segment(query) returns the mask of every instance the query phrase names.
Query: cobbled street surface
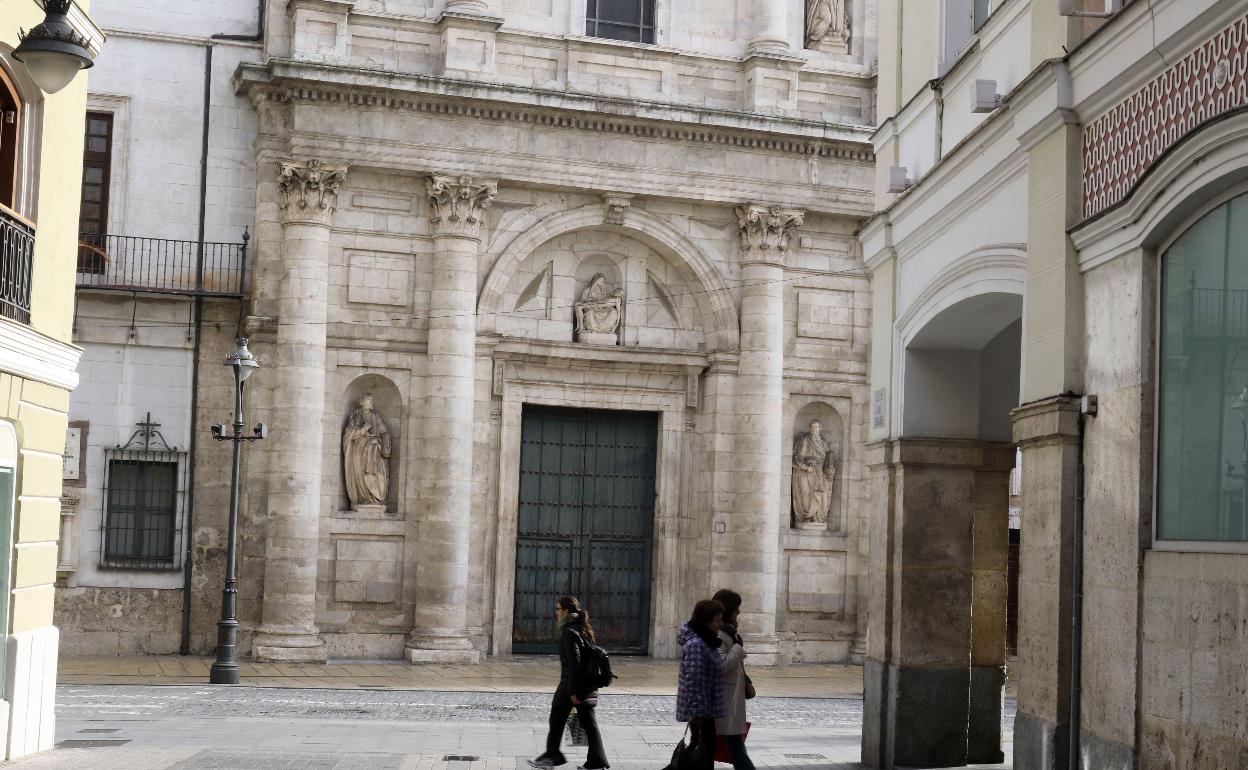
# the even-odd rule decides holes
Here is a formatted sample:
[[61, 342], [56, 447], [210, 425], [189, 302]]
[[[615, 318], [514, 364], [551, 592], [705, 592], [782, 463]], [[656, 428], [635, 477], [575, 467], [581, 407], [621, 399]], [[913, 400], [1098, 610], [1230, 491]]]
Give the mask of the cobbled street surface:
[[[527, 770], [523, 759], [541, 752], [549, 695], [530, 693], [493, 693], [246, 687], [102, 685], [61, 685], [58, 689], [58, 746], [54, 751], [5, 765], [14, 768], [127, 770]], [[856, 698], [797, 698], [759, 697], [748, 704], [752, 730], [748, 743], [757, 766], [793, 770], [840, 770], [857, 767], [863, 702]], [[683, 728], [673, 721], [674, 697], [607, 694], [601, 700], [599, 715], [613, 770], [659, 770], [666, 765]], [[564, 751], [573, 764], [584, 760], [584, 749], [565, 745]], [[1007, 701], [1006, 736], [1012, 733], [1013, 704]], [[1009, 764], [984, 767], [1009, 769]]]

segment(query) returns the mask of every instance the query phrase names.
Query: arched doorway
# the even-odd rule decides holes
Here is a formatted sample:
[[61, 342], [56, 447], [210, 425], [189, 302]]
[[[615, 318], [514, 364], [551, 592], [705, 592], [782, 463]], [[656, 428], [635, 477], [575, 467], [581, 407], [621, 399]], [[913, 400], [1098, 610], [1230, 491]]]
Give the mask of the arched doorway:
[[23, 104], [15, 83], [3, 66], [0, 66], [0, 204], [11, 209], [16, 209], [20, 134]]
[[1004, 761], [1001, 742], [1006, 632], [1009, 482], [1015, 459], [1010, 412], [1019, 401], [1022, 296], [1014, 293], [988, 292], [966, 296], [931, 314], [901, 339], [901, 436], [877, 445], [871, 463], [876, 490], [888, 491], [875, 501], [872, 574], [874, 600], [870, 622], [873, 639], [865, 673], [864, 761], [872, 766], [953, 766]]

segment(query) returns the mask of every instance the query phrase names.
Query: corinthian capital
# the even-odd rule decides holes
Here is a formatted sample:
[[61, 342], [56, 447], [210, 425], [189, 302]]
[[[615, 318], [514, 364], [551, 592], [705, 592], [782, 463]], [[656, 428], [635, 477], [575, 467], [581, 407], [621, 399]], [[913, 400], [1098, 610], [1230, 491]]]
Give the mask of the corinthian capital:
[[429, 178], [427, 188], [430, 204], [430, 219], [435, 234], [443, 234], [478, 237], [482, 218], [497, 193], [497, 184], [493, 182], [475, 182], [468, 176], [435, 175]]
[[285, 221], [309, 220], [328, 225], [335, 210], [340, 186], [345, 181], [346, 166], [326, 165], [317, 160], [308, 161], [277, 161], [278, 175], [277, 181], [278, 205]]
[[736, 211], [742, 242], [742, 256], [744, 262], [765, 262], [783, 265], [793, 229], [802, 223], [804, 214], [800, 211], [751, 204], [736, 207]]

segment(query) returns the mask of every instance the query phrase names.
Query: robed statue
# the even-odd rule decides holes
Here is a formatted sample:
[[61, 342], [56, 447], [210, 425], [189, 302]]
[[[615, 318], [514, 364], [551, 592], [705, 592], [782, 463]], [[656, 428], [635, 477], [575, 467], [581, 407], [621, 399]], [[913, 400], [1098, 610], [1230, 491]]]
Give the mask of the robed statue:
[[806, 0], [806, 47], [813, 47], [826, 40], [842, 42], [848, 39], [848, 21], [846, 17], [844, 0]]
[[606, 334], [615, 334], [620, 324], [623, 292], [620, 288], [610, 289], [603, 274], [599, 273], [594, 275], [578, 302], [574, 304], [576, 327], [577, 333]]
[[385, 508], [388, 491], [388, 462], [392, 452], [391, 436], [383, 419], [374, 410], [373, 399], [370, 393], [362, 397], [351, 414], [344, 429], [342, 441], [344, 471], [347, 493], [353, 511]]
[[799, 434], [794, 444], [792, 462], [792, 502], [795, 526], [812, 528], [826, 524], [832, 500], [833, 485], [837, 468], [837, 455], [822, 434], [822, 423], [813, 419], [809, 425], [808, 432]]

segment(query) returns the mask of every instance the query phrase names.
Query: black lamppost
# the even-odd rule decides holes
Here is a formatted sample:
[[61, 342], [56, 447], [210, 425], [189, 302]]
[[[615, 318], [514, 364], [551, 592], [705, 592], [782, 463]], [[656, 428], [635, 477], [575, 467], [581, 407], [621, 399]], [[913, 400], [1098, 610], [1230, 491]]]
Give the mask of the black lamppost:
[[45, 0], [45, 20], [30, 30], [21, 34], [21, 43], [13, 52], [13, 58], [25, 64], [29, 73], [39, 87], [48, 94], [56, 93], [70, 83], [78, 72], [94, 65], [89, 41], [77, 33], [68, 19], [72, 6], [72, 0]]
[[238, 684], [239, 674], [236, 653], [237, 620], [236, 613], [237, 588], [236, 571], [236, 547], [238, 520], [240, 461], [241, 444], [245, 441], [253, 441], [265, 438], [267, 430], [263, 423], [257, 424], [250, 435], [243, 435], [243, 415], [242, 398], [244, 382], [260, 366], [248, 349], [246, 337], [237, 337], [237, 348], [225, 359], [225, 365], [233, 370], [235, 382], [235, 404], [232, 434], [227, 434], [225, 422], [212, 426], [212, 434], [215, 440], [229, 440], [233, 442], [231, 486], [226, 557], [226, 566], [220, 618], [218, 625], [217, 658], [211, 669], [210, 682], [214, 684]]

